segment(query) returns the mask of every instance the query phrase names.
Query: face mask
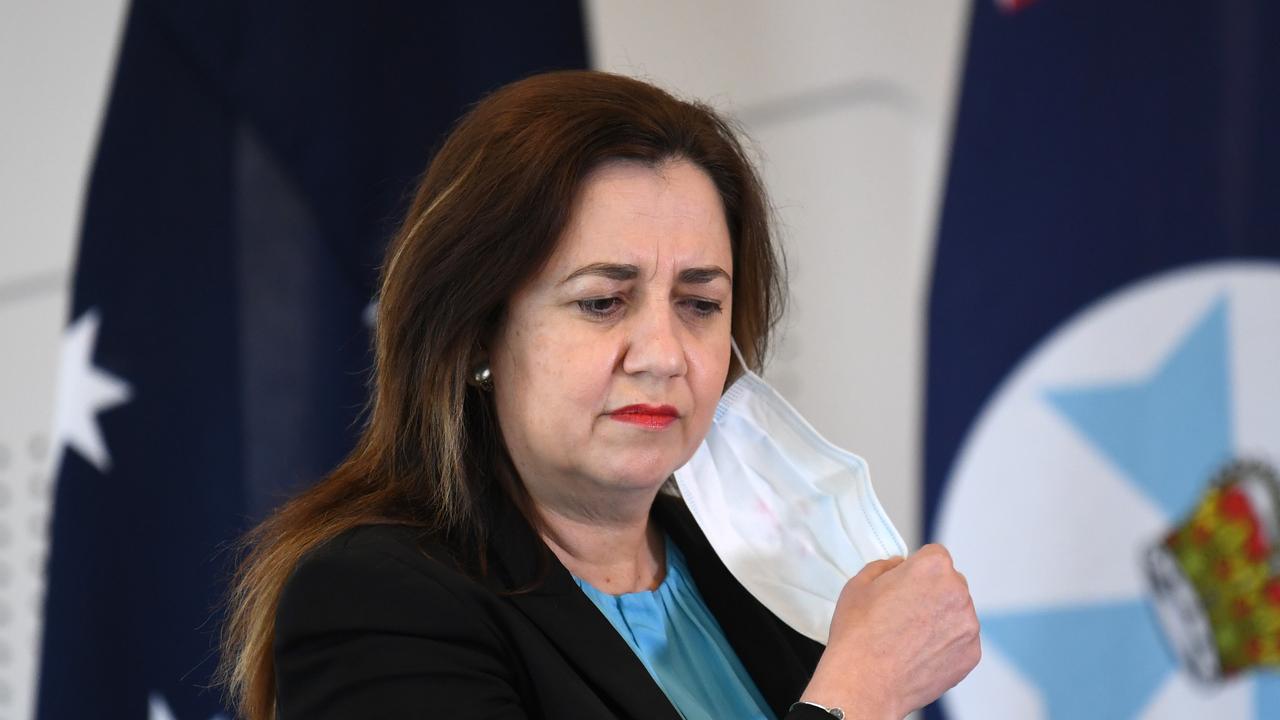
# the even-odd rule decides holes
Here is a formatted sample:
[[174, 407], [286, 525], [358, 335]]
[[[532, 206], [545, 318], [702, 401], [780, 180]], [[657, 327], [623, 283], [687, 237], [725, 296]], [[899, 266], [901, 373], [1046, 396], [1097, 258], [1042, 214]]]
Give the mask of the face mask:
[[905, 543], [888, 518], [872, 489], [865, 460], [828, 442], [762, 378], [748, 370], [735, 343], [733, 349], [745, 371], [721, 397], [710, 431], [689, 462], [674, 473], [679, 490], [695, 519], [728, 570], [759, 601], [796, 631], [825, 644], [837, 599], [844, 584], [869, 562], [907, 553]]

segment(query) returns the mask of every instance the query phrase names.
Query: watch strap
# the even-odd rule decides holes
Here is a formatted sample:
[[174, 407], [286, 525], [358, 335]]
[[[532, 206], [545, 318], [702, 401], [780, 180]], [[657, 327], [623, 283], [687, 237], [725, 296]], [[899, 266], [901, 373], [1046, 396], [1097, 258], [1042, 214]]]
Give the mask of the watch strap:
[[828, 707], [809, 701], [798, 701], [789, 708], [789, 714], [799, 708], [811, 708], [825, 713], [825, 717], [835, 718], [838, 720], [844, 720], [845, 715], [842, 709], [833, 707]]

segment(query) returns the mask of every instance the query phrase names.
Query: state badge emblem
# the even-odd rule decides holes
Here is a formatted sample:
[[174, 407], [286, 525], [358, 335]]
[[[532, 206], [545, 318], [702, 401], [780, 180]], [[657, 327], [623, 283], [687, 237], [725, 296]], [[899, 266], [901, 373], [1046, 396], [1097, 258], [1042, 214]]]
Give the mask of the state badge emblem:
[[1280, 478], [1266, 463], [1238, 461], [1228, 464], [1215, 479], [1184, 522], [1174, 528], [1148, 552], [1146, 568], [1158, 616], [1165, 633], [1186, 669], [1200, 681], [1215, 681], [1253, 669], [1280, 669], [1280, 537]]

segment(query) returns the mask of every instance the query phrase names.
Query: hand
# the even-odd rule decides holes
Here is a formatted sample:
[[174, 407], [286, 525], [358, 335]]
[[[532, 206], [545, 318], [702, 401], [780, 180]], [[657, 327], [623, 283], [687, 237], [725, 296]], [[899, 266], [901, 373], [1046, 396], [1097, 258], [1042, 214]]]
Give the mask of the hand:
[[927, 545], [909, 559], [895, 558], [870, 563], [844, 586], [834, 613], [828, 645], [801, 699], [842, 708], [849, 719], [899, 719], [934, 700], [965, 677], [977, 664], [981, 655], [978, 621], [965, 577], [954, 569], [950, 554], [940, 545]]

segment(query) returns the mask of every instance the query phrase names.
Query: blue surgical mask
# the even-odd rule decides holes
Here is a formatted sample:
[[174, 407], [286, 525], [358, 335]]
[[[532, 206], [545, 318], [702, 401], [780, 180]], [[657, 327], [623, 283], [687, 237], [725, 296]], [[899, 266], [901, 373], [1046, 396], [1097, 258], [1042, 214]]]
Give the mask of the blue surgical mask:
[[781, 395], [747, 367], [735, 343], [733, 349], [745, 371], [721, 397], [710, 431], [689, 462], [674, 473], [677, 486], [696, 521], [727, 568], [750, 593], [794, 630], [825, 644], [836, 603], [844, 584], [870, 561], [905, 555], [908, 549], [873, 492], [865, 460], [826, 441]]

